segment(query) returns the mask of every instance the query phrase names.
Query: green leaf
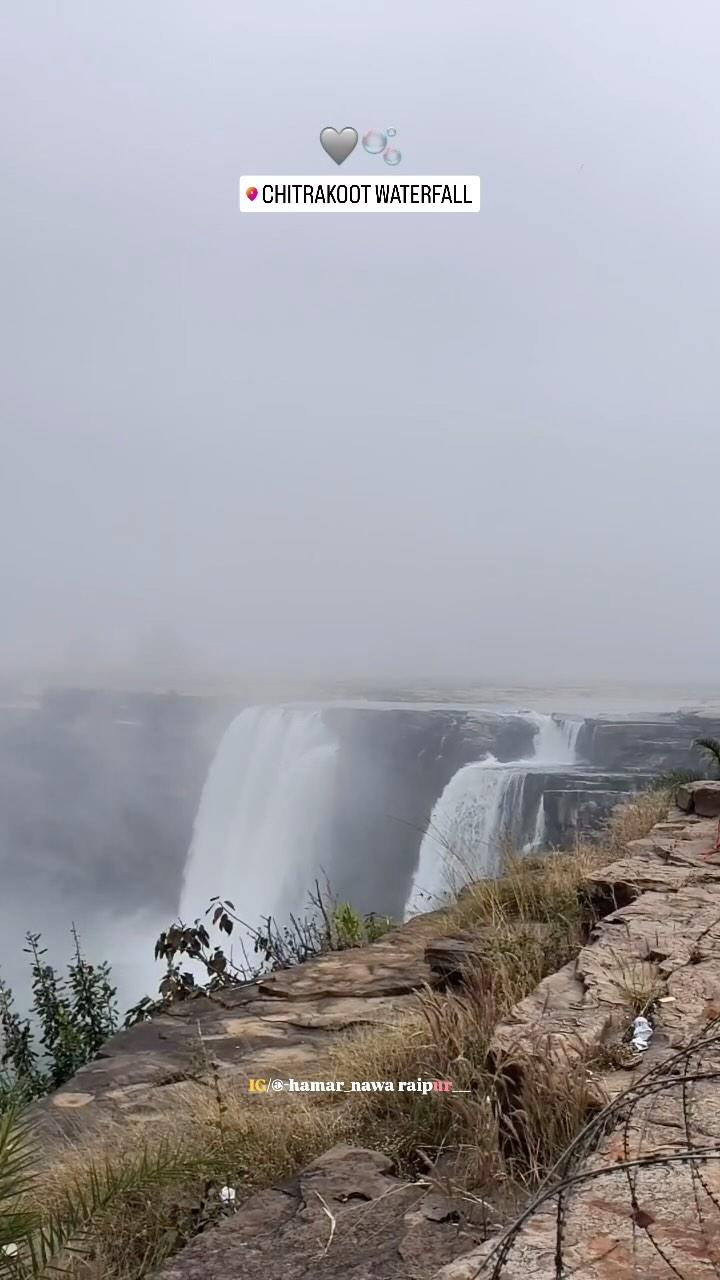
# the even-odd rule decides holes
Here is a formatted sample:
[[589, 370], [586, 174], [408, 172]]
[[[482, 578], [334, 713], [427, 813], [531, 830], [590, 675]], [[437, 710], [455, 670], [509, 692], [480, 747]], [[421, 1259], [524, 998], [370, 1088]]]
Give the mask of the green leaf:
[[[190, 1170], [190, 1165], [182, 1151], [163, 1143], [152, 1155], [144, 1149], [136, 1156], [113, 1162], [90, 1163], [83, 1175], [73, 1180], [51, 1213], [46, 1214], [24, 1207], [23, 1202], [34, 1191], [36, 1154], [27, 1122], [17, 1111], [8, 1110], [0, 1118], [0, 1277], [12, 1276], [16, 1280], [45, 1280], [60, 1254], [66, 1251], [86, 1252], [89, 1232], [95, 1216], [109, 1208], [118, 1197], [154, 1186], [170, 1183]], [[9, 1255], [3, 1251], [6, 1245], [17, 1245], [17, 1254]]]

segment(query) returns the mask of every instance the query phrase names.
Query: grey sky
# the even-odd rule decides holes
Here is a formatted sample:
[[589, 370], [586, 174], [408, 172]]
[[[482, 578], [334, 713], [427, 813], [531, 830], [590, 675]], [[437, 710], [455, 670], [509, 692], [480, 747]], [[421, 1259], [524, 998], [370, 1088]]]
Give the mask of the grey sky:
[[[2, 413], [0, 420], [0, 652], [3, 664], [119, 662], [173, 636], [195, 663], [243, 672], [499, 678], [711, 678], [716, 672], [720, 610], [718, 585], [720, 220], [720, 12], [715, 3], [659, 0], [420, 1], [340, 5], [334, 0], [21, 1], [0, 14]], [[235, 205], [240, 173], [337, 172], [316, 141], [324, 124], [397, 128], [405, 173], [481, 173], [484, 206], [479, 216], [241, 217]], [[349, 172], [380, 172], [382, 161], [354, 153]]]

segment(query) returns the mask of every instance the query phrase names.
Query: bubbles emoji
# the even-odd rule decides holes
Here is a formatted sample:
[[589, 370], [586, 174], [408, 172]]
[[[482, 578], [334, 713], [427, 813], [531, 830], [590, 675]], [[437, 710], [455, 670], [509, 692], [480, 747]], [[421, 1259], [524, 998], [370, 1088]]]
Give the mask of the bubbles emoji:
[[362, 138], [362, 144], [367, 153], [374, 155], [382, 153], [385, 149], [387, 144], [387, 138], [386, 134], [379, 130], [371, 129], [364, 134]]
[[397, 132], [396, 128], [388, 128], [386, 131], [387, 138], [391, 138], [396, 136]]
[[386, 164], [391, 166], [395, 166], [399, 164], [402, 158], [401, 152], [397, 148], [389, 147], [383, 152], [383, 158]]

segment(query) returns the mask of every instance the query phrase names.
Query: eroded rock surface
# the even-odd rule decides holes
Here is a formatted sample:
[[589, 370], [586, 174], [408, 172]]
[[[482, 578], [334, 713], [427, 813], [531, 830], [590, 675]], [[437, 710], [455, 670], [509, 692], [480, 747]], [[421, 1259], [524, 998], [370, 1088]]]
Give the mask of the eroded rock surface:
[[461, 1221], [451, 1205], [439, 1206], [437, 1195], [420, 1183], [404, 1183], [392, 1174], [391, 1161], [376, 1152], [339, 1146], [319, 1158], [287, 1185], [255, 1194], [219, 1227], [194, 1240], [172, 1264], [161, 1272], [157, 1280], [307, 1280], [429, 1280], [440, 1264], [466, 1250], [479, 1233]]
[[150, 1123], [161, 1118], [165, 1110], [193, 1088], [193, 1081], [208, 1074], [208, 1060], [213, 1059], [242, 1085], [250, 1077], [274, 1075], [284, 1079], [294, 1073], [315, 1079], [330, 1045], [339, 1033], [357, 1025], [387, 1022], [414, 1004], [419, 987], [440, 981], [423, 957], [427, 941], [437, 930], [437, 913], [430, 913], [408, 922], [372, 945], [321, 956], [295, 968], [273, 974], [249, 986], [219, 992], [211, 998], [201, 995], [170, 1007], [165, 1014], [117, 1034], [104, 1045], [100, 1056], [76, 1073], [71, 1081], [32, 1108], [37, 1125], [47, 1137], [63, 1134], [75, 1138], [88, 1129], [105, 1124]]
[[[678, 1042], [691, 1026], [689, 1001], [695, 1014], [720, 997], [720, 852], [715, 856], [716, 824], [674, 810], [666, 822], [658, 824], [647, 838], [629, 843], [626, 857], [588, 877], [589, 891], [603, 902], [618, 901], [625, 904], [601, 920], [588, 943], [571, 963], [542, 981], [496, 1030], [490, 1051], [498, 1065], [515, 1058], [532, 1057], [539, 1051], [563, 1064], [576, 1057], [587, 1061], [629, 1026], [629, 1006], [640, 1006], [656, 997], [670, 997], [658, 1007], [658, 1024], [649, 1059]], [[613, 1080], [604, 1076], [605, 1087], [613, 1087]]]
[[678, 788], [677, 799], [678, 806], [682, 811], [696, 814], [701, 817], [714, 818], [720, 817], [720, 781], [694, 781]]
[[[553, 1188], [512, 1236], [512, 1247], [503, 1259], [500, 1236], [439, 1269], [434, 1280], [472, 1280], [499, 1275], [504, 1280], [554, 1280], [559, 1273], [583, 1280], [663, 1280], [670, 1276], [701, 1280], [720, 1274], [720, 980], [720, 853], [714, 853], [718, 823], [675, 810], [643, 840], [631, 843], [625, 858], [591, 877], [591, 889], [626, 903], [602, 920], [576, 961], [544, 980], [496, 1031], [492, 1050], [497, 1066], [513, 1075], [540, 1061], [567, 1071], [568, 1062], [595, 1060], [599, 1103], [611, 1108], [592, 1142], [564, 1172], [568, 1183], [560, 1209]], [[625, 1042], [634, 1015], [646, 1000], [655, 1026], [647, 1053], [624, 1052], [623, 1068], [614, 1067], [612, 1050]]]

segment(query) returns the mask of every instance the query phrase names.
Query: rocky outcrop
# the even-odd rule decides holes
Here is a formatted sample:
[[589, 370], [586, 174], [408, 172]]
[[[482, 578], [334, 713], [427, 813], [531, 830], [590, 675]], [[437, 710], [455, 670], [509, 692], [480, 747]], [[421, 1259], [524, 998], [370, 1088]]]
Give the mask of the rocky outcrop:
[[644, 789], [653, 781], [654, 775], [637, 771], [625, 773], [594, 772], [581, 768], [566, 772], [539, 773], [529, 777], [525, 789], [527, 803], [535, 788], [542, 796], [544, 823], [544, 844], [549, 848], [570, 848], [576, 839], [586, 839], [601, 835], [613, 810], [623, 797]]
[[[629, 1006], [668, 997], [658, 1017], [658, 1024], [648, 1061], [675, 1044], [697, 1024], [705, 1007], [720, 996], [720, 856], [713, 853], [717, 831], [712, 821], [686, 817], [677, 809], [668, 820], [657, 825], [647, 838], [629, 843], [625, 857], [589, 877], [587, 888], [597, 903], [620, 905], [603, 918], [576, 959], [541, 982], [534, 992], [514, 1009], [511, 1017], [497, 1028], [490, 1050], [498, 1067], [533, 1057], [540, 1051], [545, 1059], [556, 1054], [559, 1063], [567, 1064], [568, 1056], [588, 1061], [609, 1045], [614, 1032], [627, 1030]], [[605, 1072], [602, 1085], [613, 1092], [627, 1086], [627, 1075], [621, 1072], [617, 1079]]]
[[[576, 960], [548, 978], [497, 1028], [491, 1050], [496, 1068], [515, 1088], [533, 1064], [566, 1077], [573, 1063], [593, 1066], [600, 1117], [561, 1170], [562, 1196], [551, 1185], [509, 1231], [439, 1270], [434, 1280], [475, 1280], [475, 1276], [500, 1276], [504, 1280], [554, 1280], [558, 1274], [574, 1274], [582, 1280], [662, 1280], [670, 1274], [693, 1280], [717, 1275], [720, 1249], [720, 852], [715, 852], [717, 822], [675, 810], [646, 839], [630, 843], [626, 857], [591, 876], [589, 890], [605, 903], [618, 899], [624, 904], [603, 919]], [[647, 1052], [634, 1051], [627, 1043], [632, 1018], [642, 1010], [652, 1018], [653, 1030]]]
[[690, 712], [680, 712], [654, 716], [650, 718], [626, 717], [622, 719], [600, 718], [587, 718], [580, 732], [577, 745], [579, 758], [604, 771], [621, 771], [638, 769], [643, 771], [666, 772], [673, 770], [702, 770], [708, 763], [693, 743], [702, 736], [720, 736], [720, 718], [717, 713], [708, 715]]
[[693, 813], [701, 817], [712, 818], [720, 818], [720, 781], [698, 781], [679, 786], [677, 794], [677, 805], [684, 813]]
[[[560, 1275], [585, 1280], [665, 1280], [669, 1275], [688, 1280], [707, 1280], [717, 1276], [720, 1257], [720, 1105], [717, 1088], [720, 1077], [717, 1024], [707, 1025], [694, 1051], [676, 1054], [665, 1062], [644, 1063], [647, 1083], [624, 1095], [621, 1107], [607, 1112], [605, 1135], [598, 1124], [593, 1152], [569, 1168], [564, 1179], [562, 1200], [552, 1187], [539, 1196], [518, 1224], [437, 1271], [433, 1280], [554, 1280]], [[685, 1021], [693, 1022], [694, 1008]]]
[[439, 981], [424, 958], [425, 945], [438, 928], [439, 913], [429, 913], [407, 923], [372, 945], [320, 956], [292, 969], [277, 972], [247, 986], [220, 991], [211, 997], [200, 995], [170, 1006], [164, 1014], [120, 1032], [107, 1042], [97, 1058], [77, 1072], [70, 1082], [33, 1107], [35, 1122], [48, 1138], [69, 1136], [75, 1139], [101, 1125], [153, 1123], [191, 1091], [194, 1081], [206, 1071], [210, 1058], [242, 1088], [249, 1077], [311, 1075], [319, 1070], [329, 1046], [339, 1032], [361, 1025], [391, 1021], [415, 1003], [418, 989]]
[[[492, 926], [484, 926], [459, 936], [432, 938], [425, 947], [425, 959], [433, 975], [441, 980], [443, 984], [461, 980], [468, 969], [481, 970], [486, 958], [489, 966], [497, 962], [497, 953], [492, 946], [497, 932]], [[506, 926], [508, 934], [512, 934], [519, 946], [525, 944], [542, 948], [551, 940], [553, 933], [552, 925], [540, 922], [529, 922], [515, 925], [509, 921]]]
[[392, 1175], [392, 1162], [377, 1152], [340, 1146], [326, 1153], [287, 1184], [254, 1195], [218, 1228], [196, 1239], [175, 1262], [161, 1272], [157, 1280], [269, 1280], [276, 1277], [286, 1280], [395, 1280], [429, 1280], [443, 1262], [468, 1250], [469, 1243], [482, 1237], [448, 1200], [421, 1183], [407, 1183]]

